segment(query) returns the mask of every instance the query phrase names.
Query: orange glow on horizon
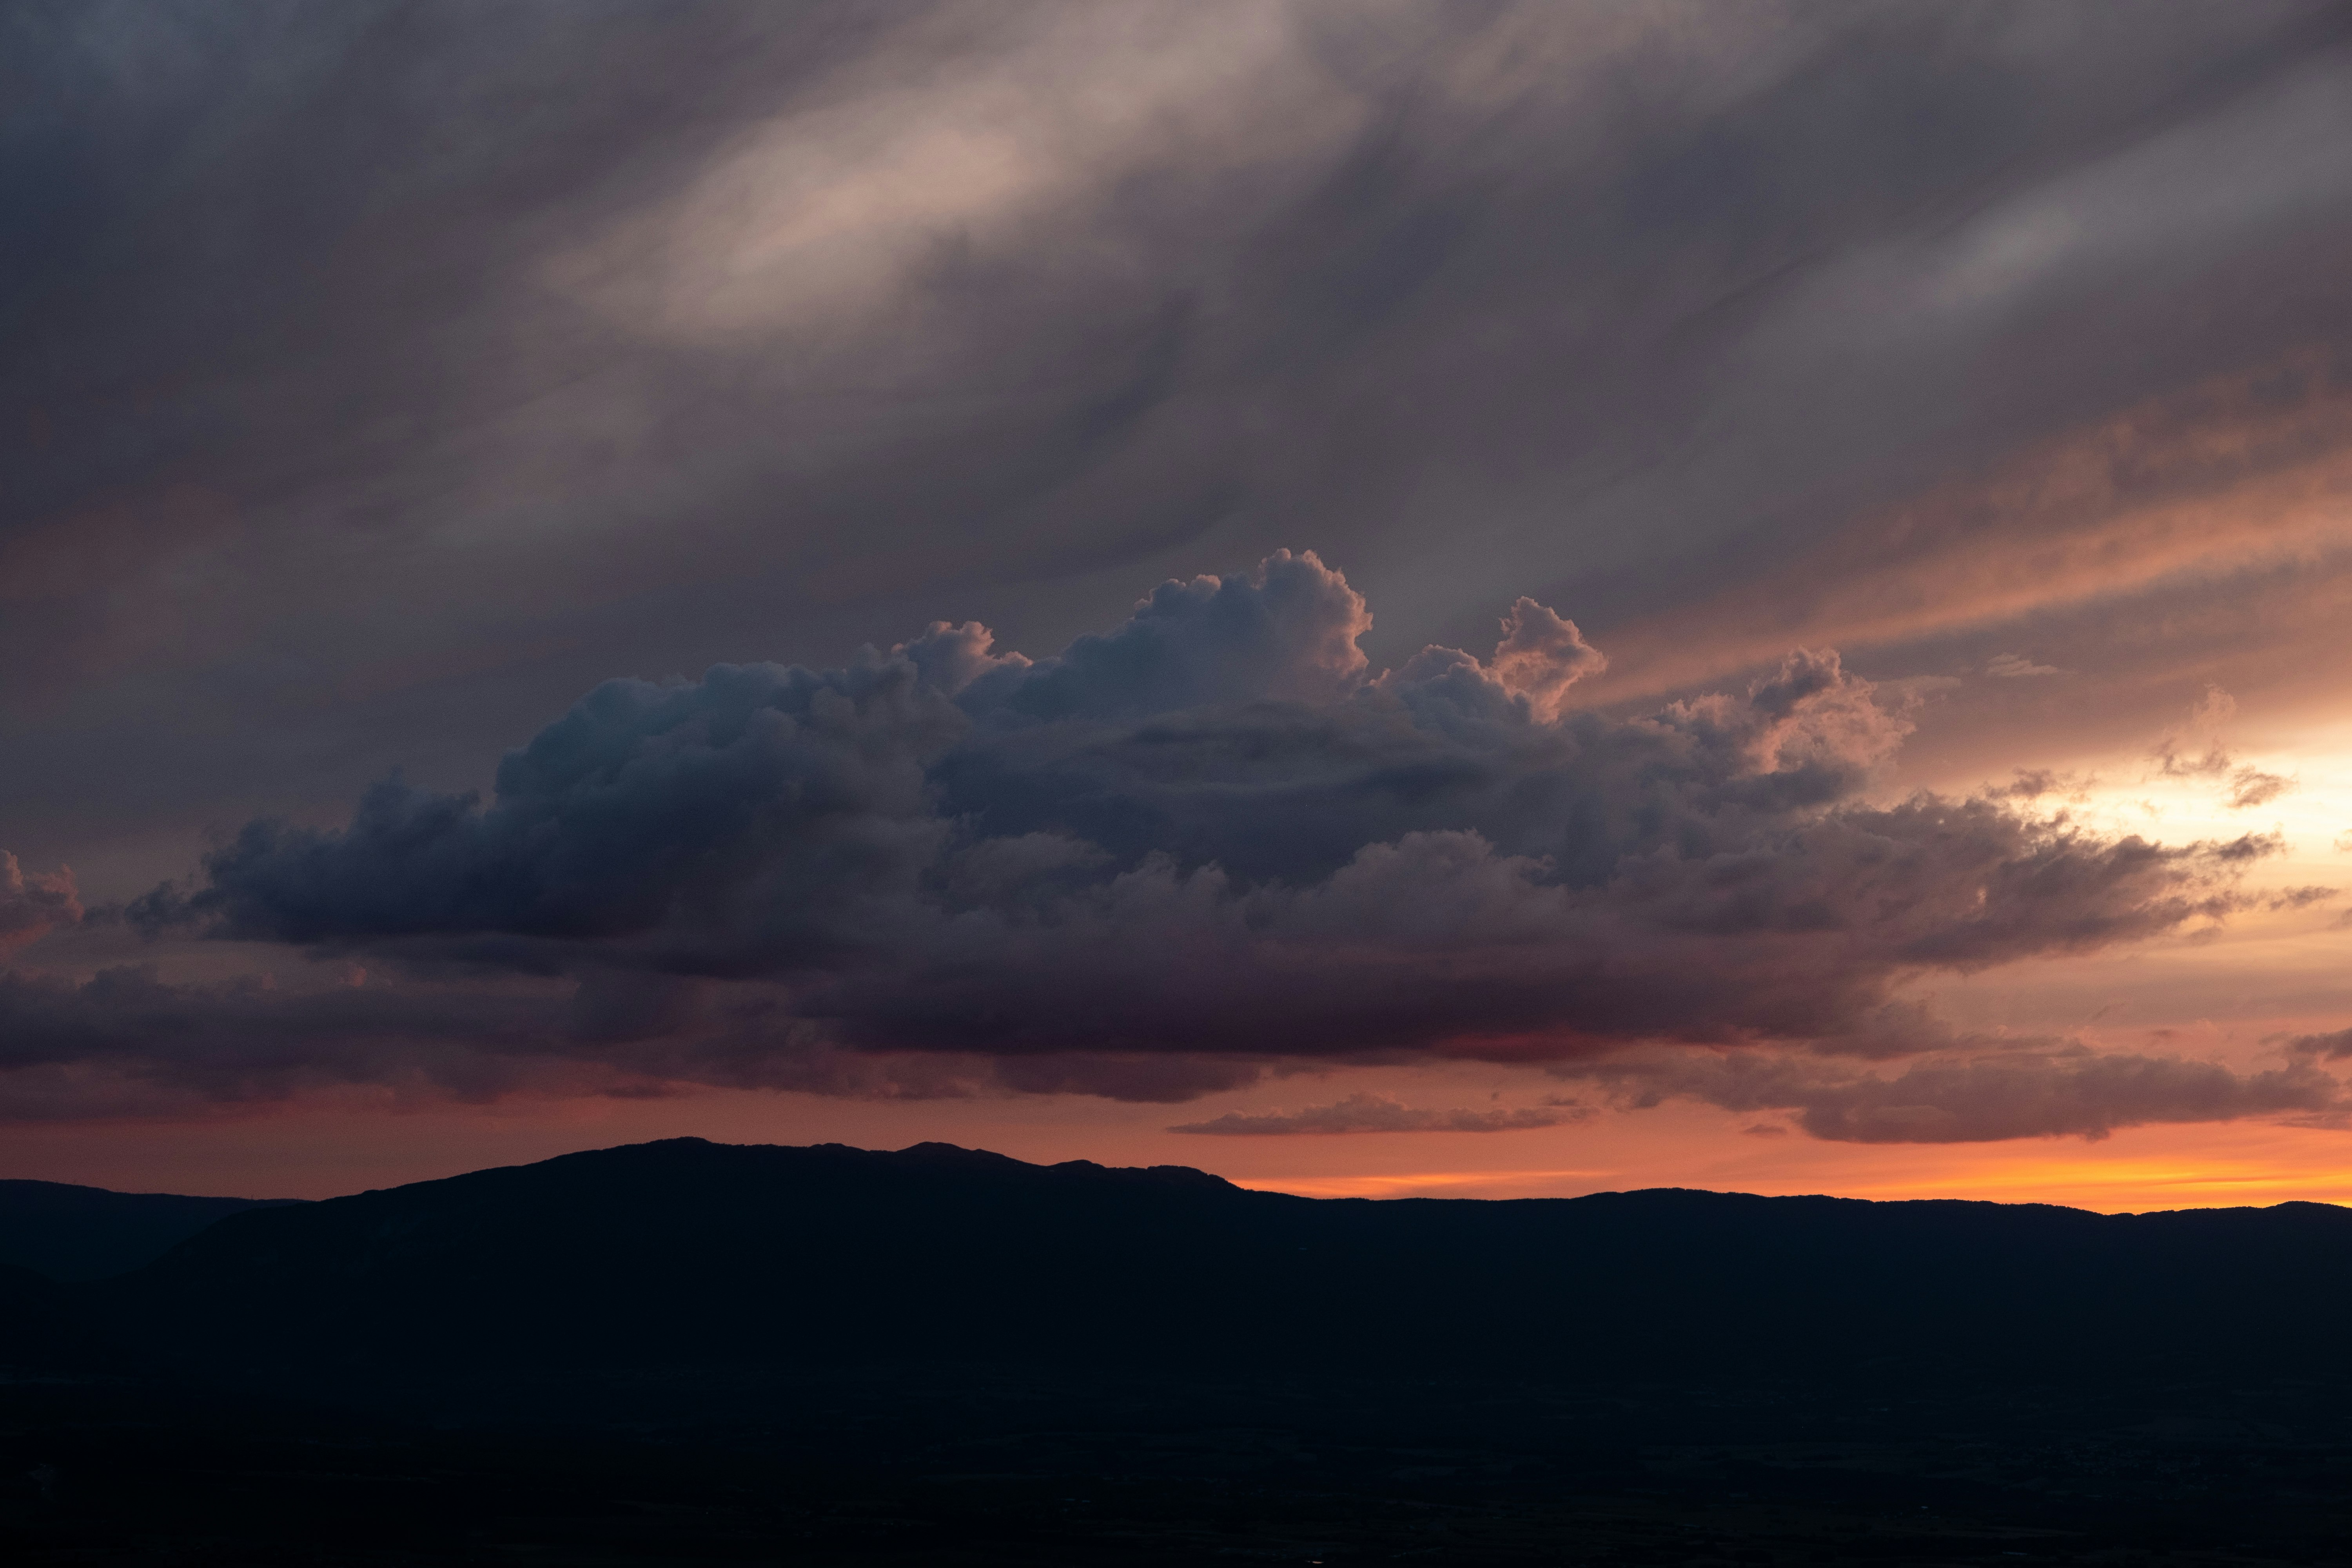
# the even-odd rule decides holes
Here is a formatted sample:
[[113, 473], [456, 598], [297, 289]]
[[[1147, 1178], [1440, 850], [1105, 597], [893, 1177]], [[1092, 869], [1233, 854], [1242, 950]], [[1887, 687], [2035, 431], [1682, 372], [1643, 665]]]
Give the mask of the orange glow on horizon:
[[[1860, 1183], [1796, 1184], [1782, 1191], [1767, 1190], [1772, 1183], [1738, 1188], [1768, 1195], [1827, 1195], [1880, 1201], [1952, 1199], [2021, 1204], [2050, 1204], [2105, 1213], [2136, 1213], [2188, 1208], [2260, 1206], [2296, 1201], [2352, 1205], [2352, 1169], [2322, 1176], [2290, 1167], [2244, 1165], [2189, 1169], [2154, 1159], [2104, 1166], [2093, 1161], [2027, 1161], [2000, 1171]], [[1467, 1171], [1288, 1178], [1232, 1178], [1241, 1187], [1321, 1198], [1465, 1197], [1486, 1199], [1574, 1195], [1601, 1191], [1640, 1190], [1640, 1185], [1590, 1184], [1591, 1173], [1547, 1171]]]
[[[1653, 1163], [1620, 1170], [1428, 1170], [1348, 1174], [1231, 1177], [1239, 1186], [1318, 1197], [1465, 1197], [1508, 1199], [1677, 1186], [1773, 1195], [1827, 1195], [1882, 1201], [1949, 1199], [2055, 1205], [2106, 1213], [2266, 1205], [2296, 1201], [2352, 1205], [2352, 1156], [2339, 1130], [2241, 1126], [2139, 1130], [2097, 1144], [1928, 1146], [1843, 1146], [1805, 1141], [1786, 1152], [1798, 1170], [1735, 1172], [1719, 1167], [1681, 1174]], [[2163, 1148], [2168, 1135], [2190, 1134], [2186, 1147]], [[2153, 1146], [2110, 1153], [2123, 1142]]]

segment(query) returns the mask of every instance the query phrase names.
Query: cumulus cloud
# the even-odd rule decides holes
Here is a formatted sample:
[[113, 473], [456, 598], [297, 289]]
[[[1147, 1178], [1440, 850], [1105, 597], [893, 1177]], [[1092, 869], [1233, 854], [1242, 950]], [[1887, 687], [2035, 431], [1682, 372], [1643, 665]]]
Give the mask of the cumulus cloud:
[[[1128, 620], [1107, 635], [1080, 637], [1057, 658], [1009, 669], [972, 706], [983, 711], [992, 697], [1010, 712], [1041, 720], [1117, 721], [1211, 706], [1261, 702], [1327, 703], [1353, 692], [1363, 681], [1367, 660], [1357, 641], [1372, 625], [1362, 597], [1309, 552], [1297, 556], [1283, 549], [1244, 576], [1167, 582], [1137, 605]], [[1570, 644], [1581, 647], [1573, 628], [1549, 616]], [[1488, 668], [1488, 679], [1512, 690], [1500, 669]], [[1528, 658], [1538, 660], [1550, 651], [1547, 643]]]
[[50, 874], [26, 876], [14, 854], [0, 850], [0, 951], [36, 940], [55, 927], [77, 923], [84, 913], [70, 869], [62, 868]]
[[1295, 1111], [1259, 1113], [1230, 1112], [1208, 1121], [1171, 1126], [1170, 1131], [1229, 1136], [1266, 1136], [1423, 1131], [1488, 1132], [1548, 1128], [1578, 1119], [1583, 1112], [1576, 1107], [1548, 1107], [1438, 1110], [1412, 1107], [1383, 1096], [1359, 1092], [1330, 1105], [1302, 1108]]
[[972, 1085], [1179, 1100], [1302, 1059], [1573, 1061], [1640, 1042], [1796, 1042], [1865, 1058], [1920, 1053], [1948, 1042], [1934, 1020], [1892, 998], [1906, 977], [2126, 942], [2239, 907], [2231, 880], [2272, 839], [2165, 846], [2031, 817], [1995, 799], [1871, 794], [1910, 722], [1830, 652], [1798, 652], [1750, 685], [1627, 717], [1560, 710], [1558, 693], [1601, 660], [1570, 622], [1522, 598], [1490, 657], [1437, 647], [1376, 674], [1357, 645], [1371, 620], [1363, 598], [1316, 555], [1282, 551], [1248, 574], [1164, 584], [1119, 625], [1040, 660], [996, 651], [985, 627], [946, 626], [834, 669], [721, 665], [697, 680], [610, 680], [504, 760], [488, 800], [383, 780], [339, 830], [254, 820], [214, 851], [194, 883], [163, 885], [129, 907], [135, 925], [294, 946], [422, 975], [508, 977], [576, 987], [570, 1020], [532, 1049], [579, 1056], [625, 1039], [632, 1072], [871, 1092], [968, 1092]]
[[1486, 668], [1502, 687], [1528, 701], [1532, 715], [1547, 721], [1558, 719], [1568, 687], [1587, 676], [1600, 673], [1606, 666], [1606, 658], [1585, 642], [1577, 626], [1530, 598], [1520, 597], [1502, 624], [1503, 637]]

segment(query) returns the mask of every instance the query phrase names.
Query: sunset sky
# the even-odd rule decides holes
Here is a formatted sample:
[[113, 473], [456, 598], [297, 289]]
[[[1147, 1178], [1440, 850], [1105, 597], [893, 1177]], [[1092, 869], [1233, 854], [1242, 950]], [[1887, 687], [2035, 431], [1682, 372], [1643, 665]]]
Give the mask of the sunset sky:
[[1661, 1185], [2157, 1208], [2352, 1195], [2352, 11], [2332, 4], [1230, 3], [181, 5], [59, 0], [0, 20], [0, 1174], [157, 1190], [317, 1196], [651, 1137], [982, 1146], [1027, 1159], [1182, 1164], [1310, 1194], [1530, 1196]]

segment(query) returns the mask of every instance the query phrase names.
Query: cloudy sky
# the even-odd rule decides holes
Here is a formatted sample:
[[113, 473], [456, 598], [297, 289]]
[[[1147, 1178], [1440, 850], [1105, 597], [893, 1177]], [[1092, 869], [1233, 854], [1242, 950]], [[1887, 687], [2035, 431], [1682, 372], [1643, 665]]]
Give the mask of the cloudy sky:
[[2352, 14], [2335, 5], [1426, 3], [201, 5], [59, 0], [0, 16], [0, 1175], [313, 1195], [649, 1136], [981, 1145], [1029, 1158], [1186, 1163], [1299, 1192], [1542, 1194], [1650, 1185], [2054, 1199], [2113, 1209], [2352, 1194]]

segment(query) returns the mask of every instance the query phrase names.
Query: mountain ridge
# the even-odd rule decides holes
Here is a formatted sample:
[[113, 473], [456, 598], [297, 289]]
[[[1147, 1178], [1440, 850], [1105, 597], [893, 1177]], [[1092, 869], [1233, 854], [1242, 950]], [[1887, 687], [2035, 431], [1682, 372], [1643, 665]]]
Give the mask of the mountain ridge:
[[[1441, 1521], [1483, 1508], [1512, 1533], [1461, 1562], [1606, 1561], [1734, 1561], [1685, 1533], [1699, 1516], [1749, 1529], [1767, 1498], [1793, 1562], [1979, 1562], [2020, 1550], [2057, 1562], [2079, 1541], [2122, 1542], [2142, 1556], [2205, 1542], [2210, 1563], [2338, 1561], [2352, 1370], [2332, 1310], [2352, 1286], [2352, 1211], [2310, 1204], [2111, 1216], [2059, 1205], [1644, 1190], [1562, 1199], [1321, 1199], [1248, 1190], [1192, 1169], [1033, 1164], [984, 1151], [722, 1144], [687, 1138], [602, 1150], [226, 1217], [136, 1272], [74, 1287], [0, 1268], [1, 1447], [22, 1476], [47, 1464], [87, 1494], [89, 1537], [116, 1541], [134, 1503], [161, 1554], [201, 1533], [267, 1540], [296, 1513], [341, 1546], [362, 1495], [383, 1521], [432, 1520], [442, 1559], [472, 1561], [490, 1511], [516, 1516], [502, 1541], [543, 1552], [559, 1520], [582, 1563], [642, 1523], [650, 1560], [676, 1561], [677, 1532], [712, 1519], [713, 1561], [776, 1547], [808, 1562], [1097, 1561], [1150, 1539], [1264, 1555], [1276, 1523], [1291, 1560], [1426, 1552]], [[1029, 1495], [1039, 1540], [1118, 1543], [1068, 1559], [984, 1555]], [[2275, 1558], [2229, 1543], [2278, 1538]]]
[[1667, 1188], [1562, 1198], [1320, 1199], [1245, 1189], [1193, 1168], [1041, 1164], [935, 1142], [896, 1151], [676, 1140], [590, 1151], [302, 1205], [232, 1213], [138, 1270], [81, 1289], [121, 1344], [199, 1376], [461, 1375], [469, 1368], [899, 1365], [1328, 1369], [1355, 1362], [1444, 1370], [1507, 1365], [1537, 1378], [1816, 1377], [1873, 1367], [1892, 1375], [2024, 1378], [2352, 1369], [2309, 1304], [2352, 1293], [2352, 1211], [2314, 1204], [2110, 1215], [2060, 1205], [1746, 1194]]

